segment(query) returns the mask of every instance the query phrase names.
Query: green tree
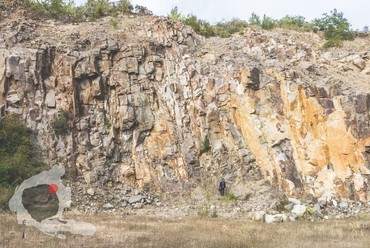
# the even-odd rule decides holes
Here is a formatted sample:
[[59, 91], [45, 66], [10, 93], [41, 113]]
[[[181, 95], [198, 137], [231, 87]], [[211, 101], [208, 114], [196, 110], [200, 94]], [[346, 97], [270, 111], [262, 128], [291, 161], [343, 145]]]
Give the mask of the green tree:
[[140, 5], [135, 5], [135, 13], [139, 14], [140, 15], [153, 15], [153, 12], [148, 9], [147, 7]]
[[260, 18], [256, 13], [252, 12], [251, 16], [248, 21], [249, 25], [254, 26], [260, 27], [262, 23], [261, 24], [261, 20]]
[[80, 12], [85, 9], [82, 7], [76, 7], [73, 0], [66, 1], [60, 0], [44, 0], [40, 1], [30, 0], [22, 0], [22, 2], [25, 6], [31, 10], [31, 16], [39, 18], [42, 17], [52, 18], [65, 21], [73, 21], [82, 20], [83, 15], [84, 13]]
[[264, 14], [261, 25], [262, 29], [270, 30], [274, 28], [275, 28], [276, 24], [276, 21], [273, 19], [265, 15]]
[[172, 19], [178, 21], [182, 19], [182, 16], [180, 11], [179, 13], [177, 6], [175, 6], [175, 7], [171, 9], [169, 16]]
[[277, 24], [279, 27], [293, 29], [300, 29], [304, 27], [307, 23], [305, 20], [306, 19], [302, 16], [292, 16], [286, 15], [286, 16], [278, 20], [277, 19]]
[[119, 11], [123, 14], [127, 13], [131, 13], [133, 10], [133, 6], [129, 0], [119, 0], [117, 4], [117, 7]]
[[325, 37], [328, 40], [332, 39], [343, 40], [353, 40], [354, 38], [354, 33], [351, 29], [351, 26], [347, 19], [344, 16], [343, 12], [338, 12], [336, 8], [334, 10], [329, 13], [331, 14], [324, 13], [322, 18], [316, 19], [315, 18], [314, 23], [317, 29], [321, 31], [324, 31]]
[[215, 35], [215, 33], [214, 29], [208, 22], [198, 19], [195, 15], [191, 14], [192, 15], [188, 15], [183, 21], [186, 25], [188, 25], [198, 34], [202, 35], [206, 37], [210, 37]]
[[87, 14], [92, 20], [108, 15], [111, 13], [111, 7], [112, 7], [109, 1], [110, 0], [87, 0], [86, 5]]
[[230, 21], [228, 21], [218, 22], [214, 28], [215, 28], [215, 34], [218, 36], [225, 38], [230, 37], [232, 34], [237, 33], [242, 33], [244, 30], [248, 25], [248, 24], [246, 21], [238, 19], [239, 18], [234, 18]]
[[200, 33], [201, 27], [200, 21], [198, 19], [195, 15], [191, 14], [189, 15], [184, 19], [184, 23], [192, 28], [196, 33]]

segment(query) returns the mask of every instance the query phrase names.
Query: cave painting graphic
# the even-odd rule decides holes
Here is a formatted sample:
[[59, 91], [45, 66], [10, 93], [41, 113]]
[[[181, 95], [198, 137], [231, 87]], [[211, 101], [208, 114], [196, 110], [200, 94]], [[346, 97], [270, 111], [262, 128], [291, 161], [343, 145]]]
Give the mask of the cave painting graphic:
[[71, 232], [72, 234], [93, 235], [96, 230], [95, 226], [89, 223], [81, 222], [77, 222], [74, 220], [62, 220], [63, 208], [70, 207], [71, 201], [71, 192], [69, 187], [65, 187], [62, 183], [61, 177], [65, 174], [65, 169], [59, 166], [55, 166], [48, 171], [44, 171], [24, 181], [17, 189], [9, 202], [9, 206], [11, 211], [17, 212], [17, 218], [18, 224], [23, 224], [29, 226], [33, 226], [45, 234], [63, 239], [67, 237], [62, 233], [67, 232]]

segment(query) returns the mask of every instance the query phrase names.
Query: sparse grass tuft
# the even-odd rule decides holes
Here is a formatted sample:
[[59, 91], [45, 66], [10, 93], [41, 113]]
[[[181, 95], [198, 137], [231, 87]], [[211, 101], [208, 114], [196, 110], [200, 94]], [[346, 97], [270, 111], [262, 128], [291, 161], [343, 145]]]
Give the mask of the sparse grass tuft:
[[234, 194], [230, 193], [226, 194], [221, 198], [221, 201], [229, 202], [232, 201], [236, 201], [238, 199]]
[[324, 43], [323, 48], [325, 50], [326, 50], [333, 47], [342, 47], [343, 45], [343, 41], [340, 39], [336, 38], [332, 38], [328, 40]]
[[115, 29], [119, 28], [118, 27], [118, 23], [119, 24], [116, 18], [111, 18], [109, 22], [111, 26]]
[[208, 207], [206, 207], [204, 206], [200, 208], [198, 212], [198, 216], [203, 217], [208, 217], [210, 213]]

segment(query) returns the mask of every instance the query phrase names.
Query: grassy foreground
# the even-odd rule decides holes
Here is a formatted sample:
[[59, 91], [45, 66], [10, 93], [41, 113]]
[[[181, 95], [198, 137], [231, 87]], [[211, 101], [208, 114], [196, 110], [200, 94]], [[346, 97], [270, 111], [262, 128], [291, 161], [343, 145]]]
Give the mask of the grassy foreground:
[[[44, 235], [34, 228], [21, 226], [16, 223], [16, 215], [0, 214], [0, 247], [93, 247], [177, 247], [211, 248], [224, 247], [307, 247], [336, 247], [369, 247], [370, 241], [370, 220], [345, 220], [318, 222], [300, 222], [277, 224], [268, 224], [257, 222], [215, 218], [164, 219], [155, 217], [106, 215], [92, 216], [68, 216], [76, 220], [87, 221], [96, 225], [97, 231], [94, 236], [85, 236], [67, 235], [66, 241]], [[22, 240], [22, 233], [25, 228], [26, 238]]]

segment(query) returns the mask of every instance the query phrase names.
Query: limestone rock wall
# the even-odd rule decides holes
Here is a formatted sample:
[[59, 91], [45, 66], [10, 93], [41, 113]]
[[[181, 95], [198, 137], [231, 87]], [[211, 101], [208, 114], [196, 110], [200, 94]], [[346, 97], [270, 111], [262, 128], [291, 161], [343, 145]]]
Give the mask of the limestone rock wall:
[[[64, 25], [51, 22], [42, 24], [30, 21], [17, 24], [5, 21], [1, 22], [0, 47], [0, 116], [15, 114], [21, 116], [33, 130], [39, 146], [44, 152], [49, 164], [65, 164], [69, 178], [88, 184], [116, 184], [129, 183], [141, 187], [147, 186], [172, 187], [192, 181], [204, 185], [214, 185], [220, 176], [224, 176], [234, 190], [246, 187], [248, 182], [265, 178], [291, 196], [308, 193], [317, 197], [334, 194], [340, 197], [361, 200], [367, 200], [367, 177], [369, 173], [370, 140], [369, 117], [370, 96], [366, 68], [369, 59], [365, 53], [354, 54], [323, 52], [315, 48], [320, 41], [317, 35], [278, 32], [268, 33], [248, 29], [245, 34], [227, 39], [215, 38], [205, 39], [196, 35], [187, 27], [164, 18], [150, 17], [121, 17], [119, 30], [111, 28], [107, 20], [76, 25]], [[57, 135], [53, 129], [53, 122], [61, 113], [68, 113], [68, 133]], [[207, 138], [212, 146], [207, 151], [203, 148]]]

